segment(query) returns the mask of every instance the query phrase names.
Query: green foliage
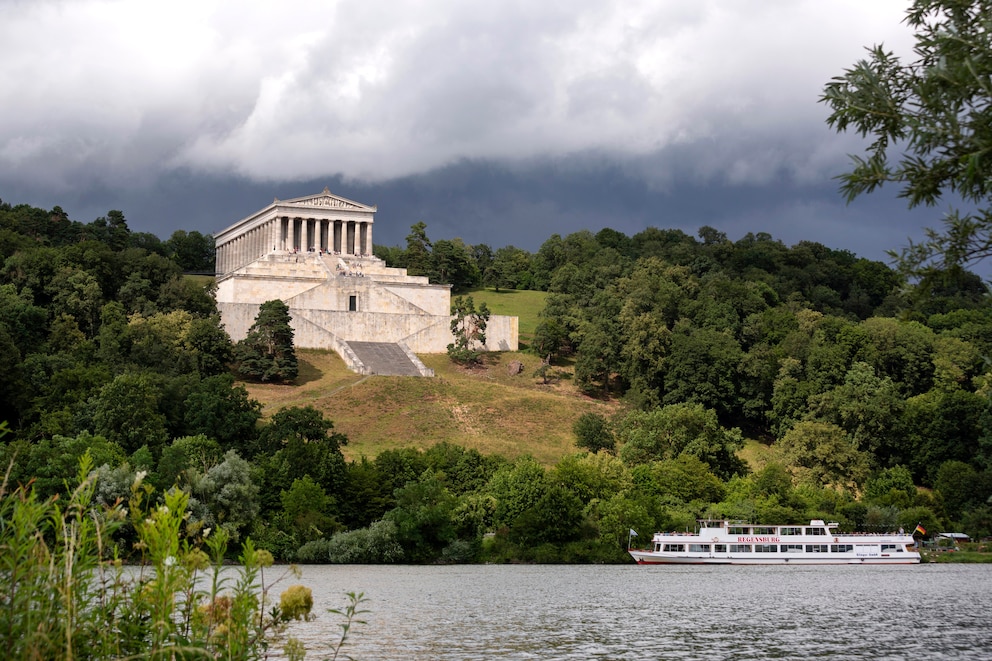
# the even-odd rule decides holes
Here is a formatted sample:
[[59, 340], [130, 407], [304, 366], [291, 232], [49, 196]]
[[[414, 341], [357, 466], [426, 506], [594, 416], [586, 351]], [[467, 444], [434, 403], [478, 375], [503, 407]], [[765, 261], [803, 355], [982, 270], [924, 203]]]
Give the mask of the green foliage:
[[316, 483], [309, 474], [294, 480], [290, 488], [281, 492], [282, 512], [288, 531], [299, 544], [320, 538], [339, 527], [333, 516], [328, 515], [333, 502], [320, 485]]
[[126, 512], [121, 504], [102, 507], [93, 504], [94, 478], [90, 473], [92, 461], [85, 456], [80, 465], [77, 484], [65, 498], [41, 500], [32, 490], [22, 487], [11, 490], [5, 478], [0, 488], [0, 574], [5, 577], [4, 608], [0, 609], [0, 629], [8, 658], [81, 659], [130, 658], [202, 658], [257, 659], [265, 656], [269, 635], [280, 623], [259, 611], [268, 590], [261, 569], [272, 561], [246, 541], [236, 575], [220, 574], [226, 543], [224, 534], [215, 534], [205, 541], [209, 554], [200, 549], [203, 537], [190, 538], [183, 532], [187, 495], [177, 490], [165, 494], [162, 504], [146, 509], [140, 480], [134, 484], [131, 508], [144, 557], [153, 571], [131, 576], [110, 553], [110, 535], [122, 524]]
[[190, 503], [193, 521], [202, 527], [223, 530], [228, 537], [235, 541], [239, 541], [241, 531], [251, 524], [259, 512], [259, 487], [252, 478], [250, 465], [231, 449], [224, 456], [222, 461], [203, 472], [190, 468], [187, 472], [191, 495], [196, 499]]
[[290, 325], [290, 318], [288, 306], [280, 300], [270, 300], [261, 305], [257, 316], [246, 337], [235, 345], [234, 356], [238, 372], [243, 378], [264, 382], [282, 382], [294, 380], [298, 373], [298, 363], [293, 344], [293, 331]]
[[615, 439], [606, 418], [596, 413], [589, 412], [584, 414], [577, 419], [573, 426], [573, 431], [576, 437], [576, 445], [592, 453], [596, 453], [602, 450], [611, 453], [615, 451]]
[[725, 429], [719, 424], [715, 412], [705, 408], [700, 404], [674, 404], [647, 412], [635, 411], [626, 415], [618, 424], [617, 436], [621, 442], [619, 457], [630, 466], [657, 460], [673, 459], [683, 454], [692, 455], [704, 462], [719, 476], [725, 479], [745, 471], [745, 467], [735, 454], [743, 445], [743, 438], [739, 429]]
[[828, 423], [806, 421], [798, 423], [789, 430], [777, 444], [786, 465], [800, 481], [833, 486], [840, 489], [857, 489], [868, 476], [870, 455], [857, 449], [856, 443], [838, 426]]
[[986, 0], [915, 0], [907, 11], [905, 21], [915, 32], [914, 61], [904, 62], [879, 45], [869, 49], [869, 55], [826, 85], [821, 100], [832, 110], [827, 123], [838, 131], [852, 130], [872, 139], [863, 156], [854, 156], [854, 168], [842, 177], [842, 191], [849, 200], [891, 182], [900, 186], [900, 194], [911, 206], [936, 204], [944, 194], [953, 194], [977, 210], [966, 213], [952, 211], [946, 216], [942, 230], [927, 230], [926, 239], [903, 250], [900, 258], [905, 269], [918, 272], [932, 266], [956, 266], [988, 256], [992, 250], [992, 220], [987, 206], [992, 185], [992, 160], [990, 153], [992, 116], [988, 81], [992, 68], [988, 55], [992, 48], [992, 38], [987, 19], [992, 12], [992, 4]]
[[217, 441], [226, 449], [234, 449], [244, 452], [252, 445], [256, 434], [256, 425], [261, 416], [261, 405], [256, 401], [249, 398], [247, 391], [243, 386], [235, 385], [233, 377], [228, 374], [221, 374], [203, 379], [192, 388], [184, 402], [184, 422], [185, 432], [190, 435], [204, 435]]
[[455, 338], [454, 342], [448, 345], [447, 350], [449, 356], [453, 361], [464, 364], [473, 364], [481, 362], [482, 355], [486, 340], [485, 332], [491, 313], [484, 302], [476, 309], [472, 296], [455, 298], [452, 303], [452, 314], [453, 318], [450, 324], [451, 331]]
[[288, 587], [285, 591], [281, 593], [279, 607], [283, 618], [291, 620], [305, 620], [310, 619], [310, 615], [313, 607], [313, 598], [311, 589], [302, 585], [293, 585]]
[[172, 260], [184, 271], [213, 272], [215, 251], [213, 235], [204, 235], [197, 231], [176, 230], [163, 245], [166, 255]]
[[119, 445], [127, 452], [132, 452], [143, 445], [149, 445], [157, 456], [168, 439], [165, 416], [158, 410], [160, 393], [147, 375], [142, 374], [124, 373], [116, 377], [101, 389], [93, 404], [93, 419], [96, 433]]

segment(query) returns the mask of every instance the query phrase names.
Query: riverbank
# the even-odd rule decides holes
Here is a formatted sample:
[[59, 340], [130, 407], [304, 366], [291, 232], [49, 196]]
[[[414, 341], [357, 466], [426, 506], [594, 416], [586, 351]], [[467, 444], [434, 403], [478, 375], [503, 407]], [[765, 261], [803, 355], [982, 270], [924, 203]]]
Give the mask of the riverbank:
[[963, 550], [943, 550], [929, 551], [925, 550], [921, 552], [922, 562], [933, 563], [992, 563], [992, 553], [988, 552], [983, 552]]

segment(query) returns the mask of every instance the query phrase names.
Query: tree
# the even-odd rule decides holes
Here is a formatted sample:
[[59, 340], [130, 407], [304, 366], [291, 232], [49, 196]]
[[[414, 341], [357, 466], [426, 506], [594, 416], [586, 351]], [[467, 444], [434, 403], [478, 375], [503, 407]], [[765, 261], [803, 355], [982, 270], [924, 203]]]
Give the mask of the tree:
[[254, 438], [256, 424], [261, 415], [261, 403], [250, 398], [244, 386], [234, 384], [234, 377], [229, 374], [220, 374], [202, 380], [192, 388], [184, 403], [184, 424], [188, 435], [202, 434], [219, 442], [223, 449], [235, 449], [244, 454], [246, 448]]
[[482, 350], [485, 345], [486, 339], [485, 331], [490, 317], [490, 312], [484, 301], [477, 310], [471, 296], [466, 297], [456, 297], [452, 304], [452, 313], [453, 317], [450, 326], [455, 341], [447, 346], [448, 355], [453, 361], [464, 364], [480, 363]]
[[735, 453], [743, 447], [743, 437], [739, 428], [726, 429], [719, 425], [716, 412], [697, 403], [683, 403], [670, 405], [647, 412], [633, 410], [618, 425], [617, 437], [622, 441], [619, 457], [630, 466], [657, 460], [673, 459], [683, 454], [695, 456], [707, 464], [718, 477], [725, 478], [746, 472], [746, 467]]
[[587, 450], [593, 454], [603, 450], [612, 454], [615, 450], [615, 439], [606, 419], [597, 413], [588, 412], [579, 417], [573, 425], [573, 432], [576, 437], [576, 445]]
[[480, 279], [480, 274], [473, 262], [468, 248], [461, 239], [450, 240], [439, 240], [434, 242], [431, 253], [431, 267], [430, 280], [439, 284], [451, 284], [455, 290], [462, 290], [477, 285]]
[[215, 244], [212, 234], [204, 235], [197, 231], [187, 232], [183, 230], [176, 230], [164, 244], [167, 255], [185, 271], [213, 271], [214, 267]]
[[120, 445], [128, 454], [147, 444], [157, 456], [168, 439], [165, 416], [159, 411], [160, 392], [147, 374], [123, 373], [105, 385], [91, 402], [96, 433]]
[[902, 250], [899, 261], [909, 272], [924, 272], [936, 266], [948, 268], [982, 259], [992, 254], [992, 208], [988, 207], [992, 190], [992, 88], [989, 83], [992, 72], [992, 32], [987, 21], [992, 12], [992, 0], [915, 0], [907, 11], [905, 21], [916, 33], [915, 60], [905, 63], [878, 44], [869, 50], [869, 55], [826, 85], [821, 99], [832, 111], [826, 122], [839, 132], [851, 129], [872, 140], [863, 156], [853, 156], [854, 169], [841, 176], [841, 189], [849, 201], [890, 182], [901, 185], [899, 195], [907, 200], [910, 207], [935, 205], [945, 193], [954, 194], [976, 210], [969, 212], [950, 211], [945, 217], [942, 230], [928, 229], [924, 240]]
[[232, 540], [236, 541], [240, 539], [240, 532], [254, 520], [259, 512], [259, 486], [252, 480], [250, 464], [239, 456], [233, 449], [224, 454], [223, 460], [203, 473], [194, 470], [190, 471], [191, 492], [195, 499], [190, 504], [194, 520], [206, 527], [220, 527], [230, 534]]
[[242, 377], [263, 382], [277, 382], [292, 381], [298, 375], [298, 364], [293, 343], [293, 330], [290, 325], [289, 307], [279, 299], [267, 301], [261, 305], [257, 316], [246, 337], [235, 346], [234, 353], [238, 372]]
[[426, 234], [426, 224], [421, 221], [411, 226], [411, 233], [406, 237], [407, 247], [404, 256], [404, 264], [410, 276], [428, 276], [431, 271], [431, 249], [432, 245]]
[[816, 485], [831, 485], [838, 488], [857, 488], [868, 476], [870, 455], [858, 450], [854, 441], [839, 427], [833, 424], [813, 421], [804, 421], [798, 423], [784, 435], [777, 445], [787, 466], [800, 481]]

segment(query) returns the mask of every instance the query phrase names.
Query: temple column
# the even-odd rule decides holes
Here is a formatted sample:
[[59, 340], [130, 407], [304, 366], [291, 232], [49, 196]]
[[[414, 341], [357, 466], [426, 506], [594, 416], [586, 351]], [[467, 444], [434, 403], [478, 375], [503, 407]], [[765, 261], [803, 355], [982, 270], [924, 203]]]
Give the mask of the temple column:
[[341, 252], [341, 220], [333, 220], [333, 252]]

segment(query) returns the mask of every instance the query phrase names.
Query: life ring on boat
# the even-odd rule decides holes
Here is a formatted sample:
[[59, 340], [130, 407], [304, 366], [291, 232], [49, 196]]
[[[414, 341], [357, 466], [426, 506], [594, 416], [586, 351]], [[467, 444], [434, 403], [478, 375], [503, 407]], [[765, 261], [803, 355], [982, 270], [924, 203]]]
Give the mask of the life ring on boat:
[[719, 537], [718, 536], [714, 536], [712, 539], [713, 542], [717, 542], [719, 541]]
[[834, 539], [834, 543], [838, 543], [839, 540], [836, 536]]

